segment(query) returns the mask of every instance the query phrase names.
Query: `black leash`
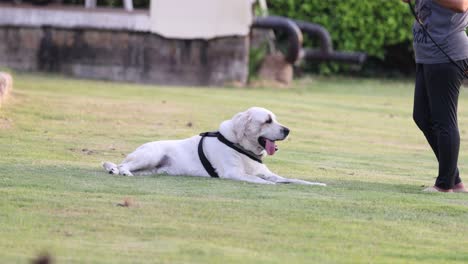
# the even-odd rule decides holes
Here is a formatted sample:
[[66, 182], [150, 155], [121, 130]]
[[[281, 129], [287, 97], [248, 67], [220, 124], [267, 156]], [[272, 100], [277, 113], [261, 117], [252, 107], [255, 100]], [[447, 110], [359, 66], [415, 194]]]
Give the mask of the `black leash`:
[[406, 2], [408, 3], [410, 10], [413, 15], [415, 19], [421, 27], [426, 34], [441, 52], [447, 57], [450, 62], [454, 65], [461, 71], [465, 78], [468, 78], [468, 69], [464, 69], [451, 58], [442, 48], [432, 37], [422, 22], [418, 17], [416, 12], [412, 4], [411, 5], [411, 1]]
[[219, 178], [219, 176], [207, 158], [203, 151], [203, 142], [206, 137], [215, 137], [221, 142], [238, 152], [247, 156], [251, 159], [257, 162], [262, 163], [261, 157], [245, 149], [239, 145], [231, 142], [224, 137], [220, 132], [216, 131], [217, 132], [206, 132], [200, 134], [201, 138], [198, 145], [198, 154], [201, 162], [203, 166], [208, 173], [212, 177]]

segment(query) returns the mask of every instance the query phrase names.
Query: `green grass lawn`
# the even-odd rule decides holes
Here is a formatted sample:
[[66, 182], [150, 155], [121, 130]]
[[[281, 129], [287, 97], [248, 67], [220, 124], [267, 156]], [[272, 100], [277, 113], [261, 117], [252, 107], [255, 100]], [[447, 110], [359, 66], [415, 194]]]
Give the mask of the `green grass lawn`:
[[[429, 194], [420, 192], [424, 187], [433, 184], [437, 170], [436, 161], [422, 135], [412, 121], [412, 81], [404, 81], [316, 78], [296, 82], [293, 89], [247, 88], [195, 88], [165, 87], [67, 79], [55, 76], [16, 74], [14, 92], [0, 110], [0, 263], [26, 263], [43, 252], [51, 254], [57, 263], [468, 263], [468, 194]], [[326, 182], [328, 187], [288, 185], [259, 185], [219, 179], [168, 176], [128, 177], [107, 175], [100, 166], [101, 161], [121, 161], [125, 155], [143, 143], [154, 140], [183, 138], [206, 131], [216, 130], [220, 122], [251, 106], [262, 106], [276, 113], [280, 122], [291, 128], [290, 138], [280, 143], [280, 152], [264, 161], [271, 170], [287, 177]], [[459, 105], [459, 118], [461, 133], [460, 171], [468, 182], [468, 93], [462, 90]], [[127, 198], [133, 200], [130, 207], [116, 206]]]

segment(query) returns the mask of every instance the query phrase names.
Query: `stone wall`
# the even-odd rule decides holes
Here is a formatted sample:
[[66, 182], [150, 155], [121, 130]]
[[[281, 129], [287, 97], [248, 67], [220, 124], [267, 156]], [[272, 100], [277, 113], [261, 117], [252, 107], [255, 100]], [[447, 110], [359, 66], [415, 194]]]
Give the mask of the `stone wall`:
[[0, 66], [4, 66], [21, 71], [42, 71], [60, 73], [82, 78], [101, 79], [117, 81], [163, 84], [168, 85], [191, 85], [218, 86], [230, 83], [245, 84], [248, 77], [248, 63], [249, 43], [247, 37], [229, 37], [206, 40], [187, 40], [167, 39], [151, 33], [126, 31], [122, 30], [101, 30], [89, 28], [62, 28], [43, 26], [37, 27], [0, 25]]

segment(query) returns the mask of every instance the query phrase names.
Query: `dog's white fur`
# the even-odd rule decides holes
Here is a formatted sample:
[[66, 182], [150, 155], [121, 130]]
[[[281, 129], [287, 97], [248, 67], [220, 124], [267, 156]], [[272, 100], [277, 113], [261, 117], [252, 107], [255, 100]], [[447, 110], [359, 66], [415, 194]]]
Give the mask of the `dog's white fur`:
[[[201, 163], [197, 150], [201, 137], [197, 135], [183, 140], [175, 140], [157, 141], [144, 144], [128, 155], [119, 166], [107, 161], [102, 164], [105, 170], [112, 174], [118, 174], [128, 176], [158, 174], [181, 175], [210, 177]], [[203, 146], [204, 153], [221, 178], [264, 184], [291, 183], [326, 186], [325, 184], [295, 179], [284, 178], [271, 172], [266, 165], [257, 162], [227, 146], [214, 137], [206, 137]], [[266, 155], [265, 149], [258, 141], [259, 137], [267, 138], [273, 141], [286, 139], [289, 129], [277, 122], [276, 117], [271, 111], [258, 107], [252, 107], [246, 111], [236, 114], [232, 119], [222, 122], [218, 131], [228, 140], [239, 145], [261, 157]]]

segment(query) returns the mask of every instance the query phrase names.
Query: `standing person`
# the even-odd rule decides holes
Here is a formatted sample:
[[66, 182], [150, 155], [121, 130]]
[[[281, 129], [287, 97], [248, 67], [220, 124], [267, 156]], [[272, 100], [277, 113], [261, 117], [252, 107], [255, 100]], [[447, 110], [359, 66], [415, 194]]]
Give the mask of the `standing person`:
[[[416, 67], [416, 73], [413, 117], [415, 122], [424, 135], [435, 154], [439, 165], [438, 176], [433, 186], [423, 190], [429, 192], [467, 192], [461, 180], [457, 164], [459, 151], [460, 141], [457, 119], [457, 108], [459, 92], [465, 75], [461, 69], [468, 69], [468, 38], [465, 32], [468, 25], [468, 0], [415, 0], [415, 12], [418, 20], [425, 26], [425, 31], [416, 20], [413, 26], [413, 45], [415, 53]], [[401, 0], [407, 3], [412, 0]], [[428, 34], [433, 38], [433, 42]]]

